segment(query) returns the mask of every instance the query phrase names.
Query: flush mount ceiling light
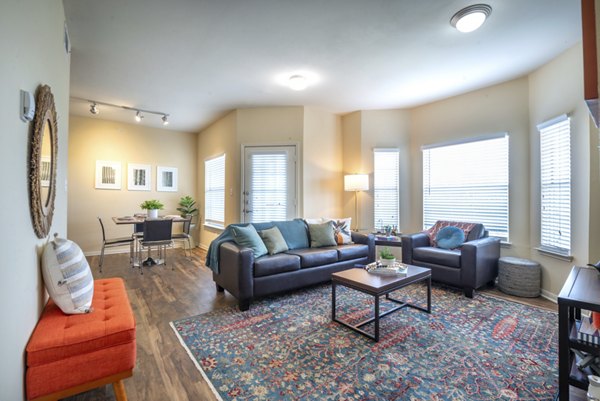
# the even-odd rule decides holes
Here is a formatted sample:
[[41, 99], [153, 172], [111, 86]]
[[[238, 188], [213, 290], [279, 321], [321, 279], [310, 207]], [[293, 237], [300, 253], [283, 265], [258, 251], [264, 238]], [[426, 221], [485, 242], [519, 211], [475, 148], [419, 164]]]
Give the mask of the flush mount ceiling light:
[[169, 114], [164, 112], [158, 111], [154, 111], [113, 104], [111, 103], [75, 97], [71, 97], [71, 99], [78, 100], [90, 103], [90, 113], [95, 115], [99, 114], [99, 110], [98, 105], [100, 105], [118, 108], [129, 110], [136, 112], [135, 119], [138, 123], [141, 122], [144, 117], [141, 113], [152, 114], [161, 116], [162, 124], [167, 126], [169, 123], [168, 118]]
[[481, 27], [487, 18], [492, 13], [492, 9], [489, 5], [483, 4], [476, 4], [464, 8], [454, 14], [449, 23], [459, 31], [465, 33], [471, 32]]
[[300, 91], [306, 89], [308, 85], [307, 78], [302, 75], [295, 74], [297, 75], [291, 75], [288, 81], [288, 86], [293, 90]]

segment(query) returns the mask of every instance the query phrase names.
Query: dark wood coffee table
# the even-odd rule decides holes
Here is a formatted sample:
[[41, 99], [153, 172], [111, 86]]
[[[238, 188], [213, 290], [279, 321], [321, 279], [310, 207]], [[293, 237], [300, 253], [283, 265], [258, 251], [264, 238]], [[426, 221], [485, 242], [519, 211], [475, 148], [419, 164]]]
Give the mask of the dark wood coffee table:
[[[406, 274], [383, 276], [367, 272], [364, 268], [355, 268], [335, 273], [332, 274], [332, 320], [350, 328], [355, 331], [375, 341], [379, 341], [379, 322], [380, 318], [405, 307], [409, 307], [429, 313], [431, 313], [431, 269], [409, 265]], [[336, 318], [336, 287], [340, 285], [374, 296], [375, 300], [374, 309], [374, 316], [357, 324], [352, 324]], [[392, 298], [389, 294], [394, 291], [412, 284], [424, 281], [427, 283], [427, 308], [425, 308]], [[379, 309], [379, 296], [386, 295], [386, 299], [399, 304], [399, 305], [380, 314]], [[362, 330], [361, 327], [374, 321], [374, 335]]]

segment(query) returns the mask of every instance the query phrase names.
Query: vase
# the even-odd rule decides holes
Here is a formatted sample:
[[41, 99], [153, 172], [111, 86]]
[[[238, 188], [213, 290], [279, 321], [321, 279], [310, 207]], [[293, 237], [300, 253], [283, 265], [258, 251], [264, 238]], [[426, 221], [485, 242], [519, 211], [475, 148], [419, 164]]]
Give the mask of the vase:
[[391, 259], [387, 259], [381, 258], [380, 261], [381, 264], [385, 266], [389, 266], [393, 265], [396, 261], [396, 259], [395, 258]]
[[157, 219], [158, 217], [158, 209], [150, 209], [149, 208], [147, 217], [150, 219]]

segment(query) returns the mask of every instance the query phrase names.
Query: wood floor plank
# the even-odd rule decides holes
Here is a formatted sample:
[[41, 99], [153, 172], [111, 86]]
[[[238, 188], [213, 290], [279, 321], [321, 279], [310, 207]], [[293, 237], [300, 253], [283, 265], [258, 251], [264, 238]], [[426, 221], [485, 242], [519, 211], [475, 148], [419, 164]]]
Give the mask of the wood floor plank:
[[[236, 299], [228, 293], [217, 293], [212, 278], [210, 270], [203, 265], [206, 252], [197, 248], [193, 249], [191, 259], [185, 256], [181, 248], [168, 251], [168, 266], [144, 267], [144, 275], [140, 274], [139, 269], [129, 267], [128, 254], [105, 255], [103, 273], [99, 273], [97, 264], [99, 257], [88, 257], [95, 278], [123, 277], [136, 320], [137, 344], [136, 366], [132, 377], [124, 380], [125, 387], [129, 401], [213, 401], [217, 400], [209, 387], [181, 344], [169, 324], [172, 321], [208, 312], [227, 305], [232, 306], [238, 305]], [[71, 401], [116, 401], [112, 387], [110, 385], [65, 399]], [[513, 297], [493, 289], [484, 291], [491, 295], [553, 310], [558, 310], [556, 304], [542, 298], [529, 299]], [[584, 391], [572, 389], [571, 400], [582, 401], [586, 399]]]

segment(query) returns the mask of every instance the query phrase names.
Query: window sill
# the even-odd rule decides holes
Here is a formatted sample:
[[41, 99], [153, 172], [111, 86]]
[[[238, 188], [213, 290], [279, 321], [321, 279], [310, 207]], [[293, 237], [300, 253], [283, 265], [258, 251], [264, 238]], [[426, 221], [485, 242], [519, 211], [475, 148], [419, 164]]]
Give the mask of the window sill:
[[501, 241], [501, 248], [505, 248], [507, 249], [512, 247], [512, 243], [510, 242]]
[[557, 259], [569, 262], [573, 262], [573, 256], [560, 253], [546, 249], [537, 247], [539, 248], [535, 248], [538, 252], [544, 255]]
[[204, 223], [203, 226], [210, 229], [223, 231], [225, 227], [222, 225], [208, 223]]

